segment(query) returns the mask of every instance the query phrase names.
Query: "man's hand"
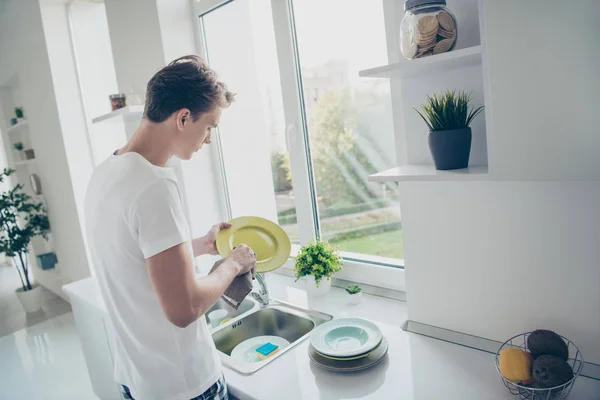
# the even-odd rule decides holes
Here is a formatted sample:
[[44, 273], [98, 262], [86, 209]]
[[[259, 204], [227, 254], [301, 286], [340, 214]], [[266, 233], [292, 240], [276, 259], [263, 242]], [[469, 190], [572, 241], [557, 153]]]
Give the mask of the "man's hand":
[[248, 245], [242, 244], [233, 249], [232, 253], [227, 257], [225, 261], [228, 261], [240, 267], [238, 275], [242, 275], [247, 272], [251, 271], [256, 265], [256, 255]]
[[195, 257], [206, 254], [214, 255], [218, 255], [218, 252], [216, 248], [216, 240], [219, 233], [222, 229], [227, 229], [231, 227], [231, 224], [225, 222], [221, 222], [221, 223], [214, 225], [207, 234], [203, 237], [194, 239], [192, 242], [194, 254]]

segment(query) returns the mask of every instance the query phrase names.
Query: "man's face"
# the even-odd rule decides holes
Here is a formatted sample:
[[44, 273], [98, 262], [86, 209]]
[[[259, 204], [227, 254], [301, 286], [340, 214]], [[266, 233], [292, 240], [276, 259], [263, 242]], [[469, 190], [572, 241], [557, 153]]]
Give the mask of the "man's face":
[[181, 129], [178, 129], [177, 142], [176, 141], [175, 155], [184, 160], [190, 160], [193, 154], [202, 148], [204, 144], [211, 144], [212, 130], [216, 128], [220, 120], [222, 110], [220, 107], [216, 107], [209, 112], [204, 113], [194, 122], [190, 114], [182, 116], [183, 122]]

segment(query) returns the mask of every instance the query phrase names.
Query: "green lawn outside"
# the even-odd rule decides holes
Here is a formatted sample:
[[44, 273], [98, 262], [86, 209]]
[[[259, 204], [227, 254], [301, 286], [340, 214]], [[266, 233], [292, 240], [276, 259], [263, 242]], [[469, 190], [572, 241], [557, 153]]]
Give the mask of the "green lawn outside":
[[374, 255], [385, 257], [402, 259], [404, 258], [403, 249], [403, 240], [402, 229], [371, 235], [360, 238], [347, 239], [339, 242], [335, 241], [330, 242], [333, 246], [342, 251]]

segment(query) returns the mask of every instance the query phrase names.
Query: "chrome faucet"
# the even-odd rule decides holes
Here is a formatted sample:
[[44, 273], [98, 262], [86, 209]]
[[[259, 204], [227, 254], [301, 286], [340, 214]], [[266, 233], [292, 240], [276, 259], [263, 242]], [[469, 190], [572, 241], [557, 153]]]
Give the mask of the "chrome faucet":
[[267, 286], [265, 278], [263, 273], [257, 273], [256, 278], [259, 284], [259, 289], [258, 293], [254, 292], [251, 293], [254, 299], [255, 299], [263, 306], [268, 305], [270, 300]]

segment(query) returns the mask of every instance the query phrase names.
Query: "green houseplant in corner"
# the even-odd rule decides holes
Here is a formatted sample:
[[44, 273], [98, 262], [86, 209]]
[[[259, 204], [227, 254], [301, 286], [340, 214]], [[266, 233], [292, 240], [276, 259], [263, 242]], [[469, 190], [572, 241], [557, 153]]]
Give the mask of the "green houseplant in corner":
[[472, 99], [470, 93], [453, 91], [447, 91], [439, 95], [427, 96], [427, 101], [421, 107], [421, 111], [415, 109], [430, 129], [428, 140], [433, 159], [437, 170], [449, 170], [467, 168], [469, 163], [472, 135], [470, 125], [474, 118], [483, 110], [483, 106], [474, 109], [470, 104]]
[[341, 263], [342, 259], [337, 252], [328, 242], [321, 240], [317, 240], [316, 242], [302, 247], [298, 255], [296, 256], [294, 270], [296, 281], [303, 277], [307, 276], [307, 291], [313, 295], [324, 295], [329, 291], [333, 274], [342, 270]]
[[[0, 194], [0, 252], [13, 259], [13, 263], [17, 269], [21, 282], [21, 288], [17, 289], [16, 293], [24, 308], [28, 312], [38, 311], [41, 307], [41, 286], [31, 282], [28, 257], [30, 241], [37, 236], [45, 237], [49, 230], [49, 224], [44, 205], [35, 201], [26, 193], [22, 191], [24, 185], [18, 184], [12, 189]], [[0, 174], [0, 182], [4, 182], [15, 170], [5, 169]]]

